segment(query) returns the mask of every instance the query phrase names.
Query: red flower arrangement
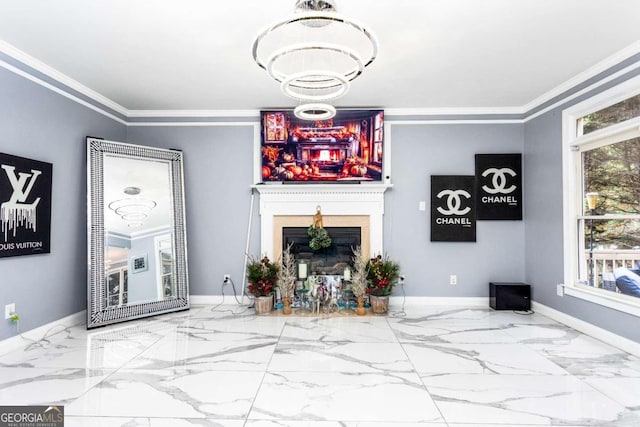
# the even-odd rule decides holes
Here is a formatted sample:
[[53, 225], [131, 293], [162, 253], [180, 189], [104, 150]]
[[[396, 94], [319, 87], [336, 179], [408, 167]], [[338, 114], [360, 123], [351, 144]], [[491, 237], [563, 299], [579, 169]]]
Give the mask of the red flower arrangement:
[[271, 296], [275, 289], [278, 280], [279, 266], [276, 264], [271, 262], [266, 256], [259, 261], [251, 259], [247, 266], [247, 271], [248, 291], [256, 297], [267, 296]]
[[387, 296], [391, 294], [393, 288], [398, 281], [400, 268], [398, 264], [390, 260], [387, 256], [383, 257], [380, 255], [369, 260], [367, 267], [367, 293], [376, 296]]

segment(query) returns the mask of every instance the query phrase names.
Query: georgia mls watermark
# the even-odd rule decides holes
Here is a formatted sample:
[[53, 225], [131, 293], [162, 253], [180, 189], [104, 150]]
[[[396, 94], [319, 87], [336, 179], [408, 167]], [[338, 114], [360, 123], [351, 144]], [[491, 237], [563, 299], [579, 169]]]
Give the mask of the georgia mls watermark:
[[64, 406], [0, 406], [0, 427], [64, 427]]

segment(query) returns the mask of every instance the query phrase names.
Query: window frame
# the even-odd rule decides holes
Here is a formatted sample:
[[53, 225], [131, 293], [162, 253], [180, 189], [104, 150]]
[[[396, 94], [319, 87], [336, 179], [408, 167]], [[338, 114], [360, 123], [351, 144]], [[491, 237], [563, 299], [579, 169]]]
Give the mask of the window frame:
[[[582, 135], [578, 135], [578, 121], [585, 116], [640, 94], [640, 76], [637, 76], [572, 106], [562, 111], [563, 140], [562, 147], [563, 171], [563, 215], [564, 269], [564, 294], [579, 298], [584, 300], [640, 317], [640, 298], [620, 294], [579, 283], [580, 252], [585, 250], [581, 233], [584, 233], [584, 226], [580, 227], [579, 223], [592, 217], [583, 213], [584, 199], [582, 184], [582, 152], [634, 138], [640, 137], [640, 116]], [[629, 219], [640, 219], [640, 215], [623, 215]]]
[[[176, 289], [175, 270], [172, 265], [172, 270], [168, 273], [163, 273], [163, 264], [162, 255], [165, 250], [170, 249], [172, 254], [175, 254], [175, 247], [171, 244], [172, 240], [170, 233], [155, 236], [154, 241], [156, 268], [156, 278], [158, 298], [163, 299], [167, 299], [164, 292], [164, 286], [163, 277], [168, 275], [171, 279], [172, 294], [175, 294]], [[167, 247], [167, 241], [169, 242]]]

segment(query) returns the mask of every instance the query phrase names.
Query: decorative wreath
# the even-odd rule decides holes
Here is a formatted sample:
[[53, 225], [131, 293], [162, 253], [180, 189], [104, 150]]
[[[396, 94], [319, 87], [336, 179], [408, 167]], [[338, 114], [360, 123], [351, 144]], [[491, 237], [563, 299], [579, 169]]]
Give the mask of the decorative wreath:
[[311, 225], [308, 229], [308, 235], [310, 239], [309, 245], [312, 250], [317, 251], [321, 249], [326, 248], [331, 246], [332, 240], [329, 234], [324, 228]]

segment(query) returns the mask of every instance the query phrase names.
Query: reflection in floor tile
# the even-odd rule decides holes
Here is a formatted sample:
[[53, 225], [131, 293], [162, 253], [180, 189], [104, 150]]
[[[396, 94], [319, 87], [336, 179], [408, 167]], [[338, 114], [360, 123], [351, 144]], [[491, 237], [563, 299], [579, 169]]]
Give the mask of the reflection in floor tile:
[[200, 418], [137, 418], [115, 417], [87, 417], [65, 416], [65, 427], [199, 427], [242, 427], [246, 424], [244, 420], [220, 420]]
[[606, 425], [626, 416], [624, 407], [594, 389], [579, 379], [571, 376], [477, 375], [455, 375], [423, 376], [424, 383], [447, 421], [453, 423], [487, 423], [585, 425]]
[[302, 342], [287, 342], [278, 345], [268, 368], [269, 372], [345, 372], [350, 373], [383, 372], [411, 372], [413, 369], [402, 346], [398, 343], [323, 342], [308, 341]]
[[270, 338], [260, 340], [256, 339], [245, 341], [199, 341], [176, 339], [171, 338], [162, 340], [154, 345], [124, 366], [123, 369], [150, 369], [181, 368], [195, 370], [219, 370], [241, 371], [245, 370], [264, 371], [273, 354], [277, 342]]
[[224, 417], [246, 417], [263, 376], [261, 372], [241, 372], [195, 371], [164, 369], [160, 370], [121, 370], [109, 377], [75, 401], [66, 408], [68, 414], [73, 415], [124, 416], [137, 417], [152, 416], [156, 417], [199, 418]]
[[419, 422], [442, 421], [440, 414], [417, 375], [413, 373], [380, 374], [360, 373], [328, 373], [301, 372], [279, 373], [267, 373], [255, 401], [249, 419], [268, 419], [345, 421]]
[[364, 316], [366, 317], [344, 317], [292, 318], [288, 321], [282, 333], [282, 340], [289, 341], [310, 341], [329, 342], [338, 341], [361, 342], [397, 342], [397, 338], [389, 327], [385, 317]]
[[0, 368], [0, 405], [66, 405], [85, 393], [113, 372], [104, 370], [89, 370], [73, 368], [60, 369], [54, 368], [29, 368], [14, 367], [10, 368]]
[[507, 374], [554, 375], [567, 375], [566, 371], [557, 365], [524, 345], [518, 344], [446, 344], [414, 343], [404, 343], [403, 346], [418, 373], [438, 374], [443, 372], [450, 373]]

